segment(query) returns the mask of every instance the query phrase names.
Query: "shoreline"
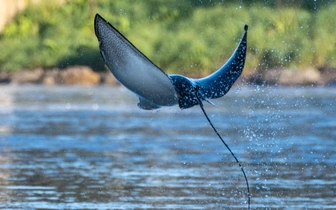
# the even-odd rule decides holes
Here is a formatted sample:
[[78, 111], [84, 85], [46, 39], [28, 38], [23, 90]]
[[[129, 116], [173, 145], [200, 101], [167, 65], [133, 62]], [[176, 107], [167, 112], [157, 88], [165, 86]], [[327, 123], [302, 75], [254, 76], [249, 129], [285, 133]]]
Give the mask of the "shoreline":
[[[29, 84], [53, 86], [58, 85], [75, 85], [90, 86], [101, 85], [116, 86], [120, 85], [118, 82], [109, 71], [99, 72], [93, 71], [90, 67], [84, 66], [74, 66], [63, 69], [56, 68], [47, 70], [40, 68], [33, 70], [24, 70], [16, 72], [0, 72], [0, 85], [22, 85]], [[238, 80], [237, 83], [241, 84], [256, 85], [279, 86], [336, 86], [336, 69], [325, 69], [319, 70], [312, 68], [308, 68], [306, 69], [273, 69], [261, 71], [254, 71], [243, 74]]]

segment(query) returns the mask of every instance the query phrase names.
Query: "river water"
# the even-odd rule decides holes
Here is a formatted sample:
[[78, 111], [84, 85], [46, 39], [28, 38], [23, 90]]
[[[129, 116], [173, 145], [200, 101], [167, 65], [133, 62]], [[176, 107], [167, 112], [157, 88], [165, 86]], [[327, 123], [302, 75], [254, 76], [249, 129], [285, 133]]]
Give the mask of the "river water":
[[[146, 111], [136, 108], [137, 99], [128, 91], [121, 87], [56, 87], [34, 86], [0, 86], [0, 208], [6, 209], [243, 209], [247, 207], [246, 185], [241, 170], [230, 154], [211, 129], [199, 107], [183, 110], [176, 107], [164, 108], [153, 111]], [[251, 199], [252, 209], [336, 209], [336, 88], [289, 88], [243, 87], [238, 89], [234, 88], [223, 98], [213, 101], [215, 105], [205, 104], [205, 108], [219, 132], [243, 165], [249, 180], [252, 195]]]

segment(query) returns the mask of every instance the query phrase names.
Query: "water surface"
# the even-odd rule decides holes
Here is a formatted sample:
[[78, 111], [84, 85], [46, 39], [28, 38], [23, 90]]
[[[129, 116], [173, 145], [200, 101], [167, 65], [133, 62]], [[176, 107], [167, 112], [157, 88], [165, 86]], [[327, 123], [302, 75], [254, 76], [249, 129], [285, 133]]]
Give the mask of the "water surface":
[[[151, 111], [139, 110], [136, 105], [138, 99], [123, 88], [97, 87], [0, 86], [0, 208], [15, 209], [224, 209], [245, 209], [247, 199], [245, 182], [239, 167], [209, 126], [199, 107], [183, 110], [174, 107]], [[245, 169], [251, 186], [253, 209], [336, 209], [336, 88], [263, 88], [251, 87], [231, 90], [227, 96], [213, 101], [216, 106], [206, 104], [205, 107], [215, 126], [241, 162]]]

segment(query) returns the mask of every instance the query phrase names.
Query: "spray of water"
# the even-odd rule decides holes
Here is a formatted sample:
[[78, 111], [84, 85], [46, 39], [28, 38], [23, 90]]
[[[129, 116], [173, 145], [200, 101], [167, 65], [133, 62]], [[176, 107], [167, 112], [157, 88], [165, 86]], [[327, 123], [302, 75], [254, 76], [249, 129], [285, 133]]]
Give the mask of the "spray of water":
[[196, 94], [195, 94], [200, 106], [202, 111], [210, 125], [219, 138], [225, 146], [229, 151], [234, 158], [236, 162], [237, 162], [244, 176], [246, 184], [247, 190], [248, 200], [247, 205], [248, 203], [248, 209], [250, 210], [251, 196], [248, 180], [245, 172], [243, 167], [238, 159], [232, 151], [226, 142], [225, 142], [212, 123], [205, 110], [201, 99], [199, 95], [198, 87], [196, 86], [195, 90]]

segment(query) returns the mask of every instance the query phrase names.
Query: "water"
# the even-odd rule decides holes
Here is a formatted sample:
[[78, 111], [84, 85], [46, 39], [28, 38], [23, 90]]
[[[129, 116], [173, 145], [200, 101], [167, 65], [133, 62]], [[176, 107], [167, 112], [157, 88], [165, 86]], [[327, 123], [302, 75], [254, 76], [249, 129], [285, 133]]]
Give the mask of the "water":
[[[183, 110], [174, 107], [151, 111], [144, 111], [137, 108], [137, 99], [124, 88], [95, 87], [1, 86], [0, 95], [0, 208], [5, 209], [231, 209], [245, 209], [247, 199], [245, 181], [238, 166], [209, 126], [199, 107]], [[253, 209], [336, 209], [336, 88], [268, 88], [246, 87], [239, 89], [234, 89], [226, 96], [219, 100], [214, 100], [215, 106], [206, 104], [205, 108], [216, 127], [243, 165], [247, 174], [251, 188]]]

